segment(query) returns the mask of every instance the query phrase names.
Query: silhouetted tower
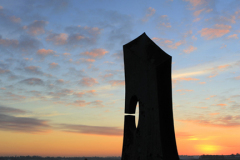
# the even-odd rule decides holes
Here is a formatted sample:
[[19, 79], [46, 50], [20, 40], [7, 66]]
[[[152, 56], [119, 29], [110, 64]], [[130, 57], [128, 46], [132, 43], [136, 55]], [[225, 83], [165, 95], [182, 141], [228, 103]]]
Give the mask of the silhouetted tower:
[[134, 114], [136, 109], [137, 102], [139, 102], [139, 119], [138, 126], [136, 129], [135, 120], [135, 116], [129, 115], [125, 115], [124, 126], [124, 135], [122, 155], [122, 160], [179, 160], [176, 144], [174, 128], [172, 105], [172, 93], [171, 70], [172, 57], [166, 53], [160, 48], [144, 33], [137, 38], [123, 46], [124, 53], [125, 75], [125, 86], [126, 90], [125, 101], [125, 113], [130, 114]]

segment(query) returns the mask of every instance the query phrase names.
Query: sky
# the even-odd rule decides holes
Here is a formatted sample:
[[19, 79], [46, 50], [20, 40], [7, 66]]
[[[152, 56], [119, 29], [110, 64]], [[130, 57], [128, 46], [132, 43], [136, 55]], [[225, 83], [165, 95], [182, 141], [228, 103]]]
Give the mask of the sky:
[[147, 0], [118, 1], [114, 0], [24, 0], [20, 1], [6, 0], [0, 0], [0, 156], [30, 155], [49, 156], [121, 156], [122, 151], [125, 95], [125, 88], [123, 54], [123, 45], [129, 42], [145, 32], [156, 44], [172, 57], [172, 80], [173, 112], [177, 147], [179, 155], [224, 154], [235, 154], [240, 152], [240, 91], [240, 47], [240, 1], [236, 0]]

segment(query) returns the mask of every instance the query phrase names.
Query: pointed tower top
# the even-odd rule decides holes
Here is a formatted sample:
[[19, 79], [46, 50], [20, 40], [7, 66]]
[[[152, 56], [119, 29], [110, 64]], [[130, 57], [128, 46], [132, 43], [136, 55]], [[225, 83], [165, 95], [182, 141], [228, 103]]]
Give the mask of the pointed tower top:
[[131, 52], [131, 54], [133, 54], [141, 58], [142, 60], [155, 66], [159, 65], [161, 63], [167, 59], [171, 58], [171, 56], [166, 53], [158, 46], [147, 36], [145, 32], [144, 33], [140, 35], [140, 36], [128, 43], [123, 46], [124, 48], [124, 50], [130, 50]]

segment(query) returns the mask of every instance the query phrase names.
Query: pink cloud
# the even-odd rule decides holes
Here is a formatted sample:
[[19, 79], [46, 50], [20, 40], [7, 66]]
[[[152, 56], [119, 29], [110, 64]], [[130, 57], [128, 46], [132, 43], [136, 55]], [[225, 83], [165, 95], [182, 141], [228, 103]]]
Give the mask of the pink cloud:
[[62, 79], [59, 79], [58, 78], [57, 83], [63, 83], [66, 82]]
[[227, 25], [220, 24], [216, 24], [215, 27], [216, 28], [204, 28], [200, 31], [198, 32], [200, 32], [202, 37], [206, 37], [207, 40], [211, 40], [212, 39], [221, 37], [226, 34], [230, 32], [231, 26]]
[[217, 115], [221, 113], [210, 113], [208, 114], [212, 116]]
[[68, 35], [69, 34], [64, 33], [56, 34], [52, 33], [50, 34], [46, 37], [46, 41], [50, 41], [54, 43], [56, 45], [63, 45], [67, 43]]
[[218, 73], [214, 73], [213, 75], [208, 76], [208, 78], [212, 78], [218, 75]]
[[15, 23], [20, 23], [21, 22], [21, 18], [18, 18], [14, 16], [12, 16], [11, 15], [10, 20]]
[[190, 46], [188, 48], [183, 50], [184, 53], [188, 54], [198, 49], [196, 48], [198, 47]]
[[228, 105], [226, 104], [216, 104], [216, 106], [220, 106], [223, 107]]
[[193, 22], [197, 22], [201, 20], [200, 18], [196, 18], [193, 20]]
[[9, 73], [10, 71], [9, 70], [5, 70], [0, 68], [0, 74]]
[[123, 80], [111, 80], [113, 81], [109, 81], [112, 87], [113, 86], [124, 86], [125, 85], [125, 81]]
[[82, 80], [80, 82], [80, 84], [86, 86], [90, 87], [93, 86], [99, 82], [96, 80], [97, 79], [86, 77], [82, 78]]
[[194, 12], [194, 16], [199, 16], [201, 13], [202, 12], [205, 10], [204, 8], [200, 10]]
[[80, 58], [80, 61], [83, 62], [91, 62], [89, 63], [94, 62], [95, 62], [95, 59], [92, 59], [88, 58], [90, 59]]
[[45, 50], [47, 49], [40, 49], [37, 51], [37, 55], [44, 57], [50, 55], [54, 54], [56, 52], [50, 49]]
[[32, 58], [24, 58], [24, 60], [28, 61], [32, 61], [34, 59]]
[[233, 79], [240, 80], [240, 76], [238, 76]]
[[72, 54], [68, 53], [63, 53], [64, 56], [70, 56]]
[[192, 92], [194, 90], [182, 89], [180, 89], [175, 91], [179, 92]]
[[204, 0], [184, 0], [190, 2], [190, 4], [194, 7], [199, 6], [207, 2]]
[[185, 42], [183, 41], [179, 41], [173, 44], [169, 45], [168, 44], [168, 48], [172, 49], [176, 49]]
[[29, 25], [24, 27], [24, 29], [25, 29], [29, 30], [27, 31], [29, 34], [34, 36], [45, 33], [45, 26], [49, 23], [46, 21], [40, 20], [42, 21], [35, 20], [34, 22]]
[[199, 82], [199, 84], [206, 84], [206, 82]]
[[59, 67], [58, 63], [53, 62], [49, 64], [49, 65], [51, 69]]
[[218, 69], [222, 69], [230, 67], [230, 65], [222, 65], [217, 67]]
[[88, 94], [95, 95], [96, 95], [96, 91], [94, 90], [86, 90], [88, 91], [76, 92], [73, 94], [78, 97], [82, 97], [82, 96], [87, 94], [90, 95]]
[[19, 41], [18, 40], [10, 39], [2, 39], [2, 37], [0, 34], [0, 45], [8, 47], [9, 46], [13, 47], [17, 47], [19, 45]]
[[220, 49], [225, 48], [228, 46], [226, 44], [222, 44], [222, 47], [221, 45]]
[[156, 11], [154, 8], [150, 7], [147, 9], [147, 14], [145, 16], [142, 20], [142, 22], [147, 22], [149, 18], [150, 17], [154, 15]]
[[87, 51], [80, 54], [88, 56], [95, 58], [99, 58], [103, 57], [107, 52], [108, 54], [108, 51], [104, 49], [100, 48], [96, 49], [92, 49], [89, 53], [89, 51]]
[[111, 73], [107, 74], [106, 74], [102, 77], [106, 78], [111, 77], [114, 75]]
[[191, 81], [198, 81], [200, 79], [194, 78], [187, 77], [189, 78], [184, 77], [182, 78], [178, 78], [178, 80]]
[[161, 22], [160, 24], [159, 22], [159, 27], [164, 26], [162, 27], [171, 28], [172, 27], [170, 23], [168, 22], [164, 23], [166, 22]]
[[229, 38], [238, 39], [238, 35], [236, 34], [232, 34], [234, 35], [230, 35], [226, 38], [231, 39]]
[[92, 102], [87, 102], [84, 100], [77, 100], [71, 103], [67, 103], [67, 105], [72, 105], [78, 107], [85, 107], [85, 106], [90, 104]]

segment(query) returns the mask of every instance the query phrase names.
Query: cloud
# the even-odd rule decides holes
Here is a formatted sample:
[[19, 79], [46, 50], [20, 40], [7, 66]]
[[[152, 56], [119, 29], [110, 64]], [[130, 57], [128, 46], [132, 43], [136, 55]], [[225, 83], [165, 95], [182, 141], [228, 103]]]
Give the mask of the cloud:
[[91, 63], [95, 62], [95, 59], [93, 59], [87, 58], [89, 59], [84, 58], [80, 58], [80, 59], [74, 62], [77, 64], [87, 63]]
[[220, 49], [225, 48], [228, 46], [226, 44], [222, 44], [220, 48]]
[[24, 84], [31, 85], [35, 85], [33, 86], [38, 85], [44, 85], [44, 83], [41, 79], [37, 78], [30, 78], [26, 79], [19, 82]]
[[72, 54], [68, 53], [63, 53], [64, 56], [70, 56]]
[[44, 49], [40, 49], [37, 51], [37, 55], [38, 55], [43, 58], [44, 58], [49, 55], [51, 55], [55, 53], [56, 52], [50, 49], [47, 49], [47, 50], [43, 48]]
[[217, 104], [214, 106], [220, 106], [223, 107], [228, 105], [226, 104]]
[[24, 70], [29, 73], [38, 74], [43, 74], [43, 72], [38, 69], [41, 67], [33, 66], [27, 66], [29, 67], [25, 67]]
[[83, 70], [77, 70], [77, 69], [73, 67], [69, 67], [71, 68], [68, 68], [68, 72], [65, 74], [63, 75], [66, 76], [72, 79], [78, 78], [79, 79], [81, 77], [85, 76], [85, 71]]
[[73, 90], [67, 89], [62, 89], [56, 92], [50, 92], [47, 94], [54, 97], [52, 98], [58, 98], [65, 97], [69, 95], [71, 95], [75, 92]]
[[212, 116], [217, 115], [221, 113], [210, 113], [208, 114]]
[[[172, 49], [176, 49], [180, 46], [186, 42], [183, 40], [179, 41], [175, 43], [174, 44], [173, 40], [166, 39], [164, 38], [160, 38], [154, 37], [151, 39], [160, 45], [158, 46], [166, 47]], [[189, 34], [191, 34], [191, 30], [190, 32], [188, 32], [184, 35], [187, 36]]]
[[43, 132], [47, 131], [50, 127], [50, 126], [46, 120], [41, 120], [34, 118], [17, 117], [3, 114], [2, 113], [1, 111], [0, 116], [0, 130], [4, 130], [18, 132], [34, 133], [39, 132]]
[[208, 78], [212, 78], [217, 76], [219, 74], [216, 72], [212, 75], [208, 76]]
[[113, 57], [115, 61], [119, 61], [123, 63], [123, 50], [121, 50], [111, 55], [111, 57]]
[[230, 35], [226, 38], [231, 39], [229, 38], [238, 39], [238, 35], [236, 34], [232, 34], [234, 35]]
[[49, 63], [49, 67], [52, 69], [57, 68], [59, 67], [58, 63], [52, 62], [53, 63]]
[[113, 77], [113, 75], [114, 74], [111, 73], [103, 75], [103, 78], [106, 78]]
[[21, 22], [21, 18], [18, 18], [14, 16], [12, 16], [11, 15], [10, 20], [15, 23], [20, 23]]
[[84, 100], [77, 100], [71, 103], [67, 103], [67, 105], [72, 105], [78, 107], [85, 107], [87, 105], [91, 104], [91, 102], [87, 102]]
[[196, 48], [198, 47], [191, 46], [191, 44], [188, 48], [183, 50], [184, 53], [188, 54], [198, 49]]
[[196, 18], [193, 20], [193, 22], [197, 22], [201, 20], [201, 18]]
[[36, 20], [35, 21], [28, 25], [29, 26], [24, 26], [23, 29], [27, 30], [27, 32], [31, 35], [36, 36], [42, 34], [46, 33], [45, 32], [45, 27], [48, 23], [47, 21], [39, 20], [41, 21]]
[[80, 46], [81, 47], [85, 45], [90, 45], [95, 44], [96, 41], [98, 37], [101, 33], [102, 29], [101, 29], [97, 27], [93, 27], [83, 26], [77, 25], [79, 26], [70, 26], [65, 28], [65, 30], [68, 34], [68, 36], [64, 36], [67, 38], [67, 44], [70, 45], [75, 45], [79, 44]]
[[142, 18], [142, 22], [147, 22], [149, 19], [151, 17], [155, 14], [156, 10], [154, 8], [150, 7], [147, 9], [147, 12], [143, 19]]
[[171, 28], [172, 27], [170, 23], [169, 22], [165, 23], [167, 22], [162, 22], [160, 23], [159, 23], [158, 27], [161, 28], [162, 27]]
[[100, 135], [115, 136], [122, 136], [123, 134], [123, 130], [117, 127], [112, 127], [96, 126], [80, 125], [63, 124], [62, 125], [61, 123], [60, 128], [67, 132], [81, 133], [86, 134]]
[[98, 83], [96, 79], [88, 77], [85, 77], [81, 79], [80, 82], [81, 85], [90, 87], [93, 86]]
[[179, 78], [174, 78], [172, 79], [173, 83], [176, 83], [180, 81], [197, 81], [200, 79], [188, 77], [181, 77]]
[[0, 74], [3, 74], [10, 73], [10, 70], [0, 68]]
[[190, 4], [194, 7], [202, 5], [207, 2], [204, 0], [183, 0], [189, 2], [190, 2]]
[[90, 103], [93, 107], [104, 107], [103, 103], [102, 105], [103, 101], [100, 100], [96, 100]]
[[175, 91], [179, 92], [192, 92], [194, 90], [182, 89], [180, 89]]
[[235, 80], [240, 80], [240, 76], [236, 76], [238, 77], [234, 77]]
[[55, 45], [63, 45], [67, 43], [68, 38], [68, 34], [64, 33], [57, 34], [55, 33], [51, 33], [46, 37], [46, 41], [54, 42], [52, 43]]
[[206, 84], [206, 82], [199, 82], [199, 84]]
[[112, 85], [110, 86], [124, 86], [125, 84], [125, 80], [113, 80], [111, 81], [108, 82]]
[[[240, 125], [240, 115], [234, 115], [236, 116], [229, 115], [221, 116], [217, 116], [217, 113], [216, 115], [215, 113], [216, 116], [212, 117], [212, 115], [209, 119], [211, 120], [209, 120], [205, 118], [200, 119], [202, 120], [196, 119], [179, 120], [176, 120], [182, 122], [187, 122], [194, 123], [205, 126], [214, 127], [224, 127], [222, 128], [231, 127], [239, 127]], [[217, 118], [214, 118], [215, 117]]]
[[84, 95], [96, 95], [96, 91], [94, 90], [86, 90], [88, 91], [76, 92], [75, 91], [74, 95], [80, 98]]
[[8, 107], [0, 106], [0, 113], [5, 114], [21, 114], [28, 113], [26, 111], [19, 109]]
[[230, 32], [231, 26], [227, 25], [220, 24], [216, 24], [215, 27], [216, 28], [204, 28], [200, 31], [198, 32], [201, 33], [201, 36], [207, 38], [205, 39], [210, 40], [212, 39], [221, 37], [226, 34]]
[[107, 53], [109, 52], [104, 49], [100, 48], [96, 49], [92, 49], [90, 52], [88, 51], [80, 53], [83, 55], [89, 56], [95, 58], [101, 58]]
[[13, 101], [21, 101], [27, 98], [25, 97], [27, 96], [18, 95], [11, 92], [6, 92], [5, 97], [6, 100]]
[[16, 48], [19, 44], [19, 41], [14, 39], [2, 39], [2, 37], [0, 34], [0, 46], [8, 47], [12, 47]]
[[202, 12], [206, 9], [204, 8], [200, 10], [194, 12], [194, 16], [199, 16], [201, 13]]

